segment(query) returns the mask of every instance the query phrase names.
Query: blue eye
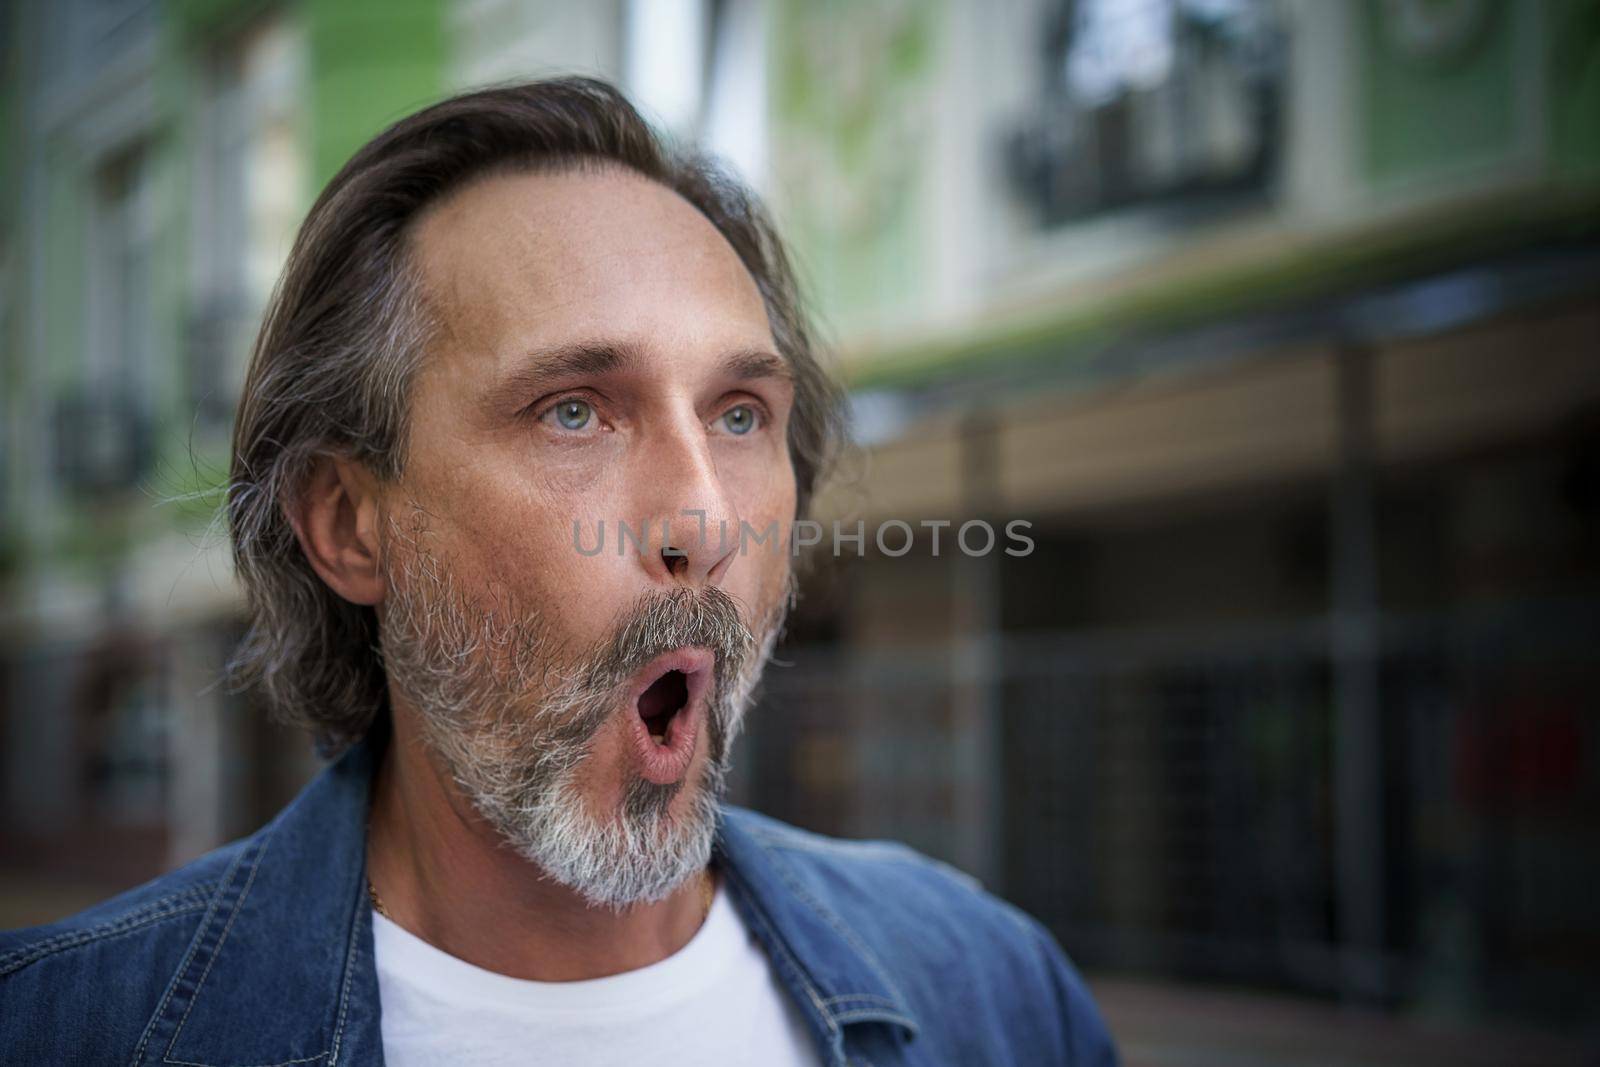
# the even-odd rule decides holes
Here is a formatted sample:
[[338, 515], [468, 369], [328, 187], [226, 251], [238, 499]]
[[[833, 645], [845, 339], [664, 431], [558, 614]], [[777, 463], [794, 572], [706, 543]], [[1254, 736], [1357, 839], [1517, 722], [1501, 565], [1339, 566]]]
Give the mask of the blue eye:
[[722, 416], [722, 422], [731, 434], [742, 435], [749, 433], [755, 426], [757, 419], [755, 411], [749, 405], [738, 405], [731, 409]]
[[593, 414], [592, 406], [583, 400], [567, 400], [559, 403], [552, 410], [559, 425], [567, 430], [580, 430], [587, 426]]

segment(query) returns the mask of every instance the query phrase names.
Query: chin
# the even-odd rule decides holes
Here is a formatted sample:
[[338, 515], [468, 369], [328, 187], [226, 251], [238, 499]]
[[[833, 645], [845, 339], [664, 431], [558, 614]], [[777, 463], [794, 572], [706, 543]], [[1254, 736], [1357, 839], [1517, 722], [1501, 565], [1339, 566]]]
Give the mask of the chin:
[[[511, 826], [496, 819], [510, 844], [524, 857], [543, 869], [547, 876], [579, 893], [591, 906], [619, 910], [663, 900], [709, 863], [718, 822], [725, 771], [699, 750], [688, 773], [680, 780], [661, 784], [626, 770], [627, 759], [608, 761], [622, 773], [605, 792], [609, 801], [597, 804], [592, 790], [583, 790], [574, 780], [536, 804], [520, 808]], [[599, 751], [577, 769], [601, 767]]]

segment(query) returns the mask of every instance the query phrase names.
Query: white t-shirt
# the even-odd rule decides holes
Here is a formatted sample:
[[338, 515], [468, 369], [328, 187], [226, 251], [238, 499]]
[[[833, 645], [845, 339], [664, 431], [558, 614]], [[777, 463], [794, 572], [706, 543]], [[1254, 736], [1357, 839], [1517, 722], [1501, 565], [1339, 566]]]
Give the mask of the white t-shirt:
[[684, 948], [655, 964], [613, 976], [572, 982], [538, 982], [500, 975], [452, 957], [375, 912], [373, 918], [384, 1055], [389, 1067], [435, 1067], [439, 1065], [613, 1065], [664, 1067], [715, 1064], [814, 1067], [820, 1063], [813, 1040], [791, 998], [778, 983], [766, 955], [749, 934], [720, 884], [706, 920]]

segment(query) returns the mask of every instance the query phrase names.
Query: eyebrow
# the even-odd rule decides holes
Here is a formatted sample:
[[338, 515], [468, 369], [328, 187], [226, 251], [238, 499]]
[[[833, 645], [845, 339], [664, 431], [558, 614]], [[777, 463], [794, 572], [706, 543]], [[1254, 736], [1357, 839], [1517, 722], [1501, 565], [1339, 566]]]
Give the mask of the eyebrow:
[[[495, 410], [525, 402], [560, 383], [574, 378], [595, 377], [636, 369], [648, 361], [648, 357], [638, 346], [629, 342], [581, 341], [533, 351], [521, 365], [490, 388], [485, 396], [486, 405]], [[788, 362], [777, 354], [761, 349], [730, 351], [718, 360], [716, 371], [720, 376], [740, 381], [771, 379], [792, 382], [795, 376]]]
[[794, 378], [793, 370], [788, 361], [774, 353], [764, 350], [746, 350], [729, 353], [720, 360], [718, 369], [723, 376], [739, 381], [747, 381], [768, 378], [791, 382]]

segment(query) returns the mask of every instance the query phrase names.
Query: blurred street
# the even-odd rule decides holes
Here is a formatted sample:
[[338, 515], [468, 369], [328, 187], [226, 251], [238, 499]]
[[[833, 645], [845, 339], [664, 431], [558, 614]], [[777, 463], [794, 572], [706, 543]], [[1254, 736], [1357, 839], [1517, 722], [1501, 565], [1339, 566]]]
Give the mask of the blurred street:
[[732, 800], [820, 833], [899, 840], [968, 872], [1045, 923], [1093, 983], [1131, 1065], [1600, 1064], [1600, 427], [1600, 0], [606, 0], [65, 0], [0, 6], [0, 927], [52, 921], [260, 827], [322, 766], [306, 737], [269, 721], [258, 698], [219, 683], [246, 624], [222, 518], [235, 409], [263, 309], [306, 210], [355, 149], [401, 116], [466, 87], [575, 71], [615, 81], [668, 137], [713, 153], [769, 203], [849, 401], [854, 446], [812, 504], [819, 536], [799, 563], [802, 595], [733, 759]]
[[1367, 1009], [1353, 1009], [1278, 995], [1109, 978], [1090, 979], [1090, 984], [1118, 1042], [1127, 1067], [1582, 1067], [1596, 1063], [1596, 1046], [1515, 1027], [1505, 1029], [1402, 1018]]

